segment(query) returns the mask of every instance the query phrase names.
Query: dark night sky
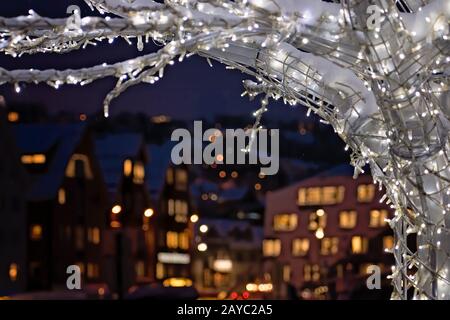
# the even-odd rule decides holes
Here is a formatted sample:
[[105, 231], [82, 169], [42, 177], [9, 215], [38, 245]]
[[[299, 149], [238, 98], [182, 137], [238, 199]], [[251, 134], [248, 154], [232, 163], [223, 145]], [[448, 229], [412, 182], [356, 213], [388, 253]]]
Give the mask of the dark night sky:
[[[155, 85], [144, 84], [132, 87], [112, 103], [111, 110], [112, 115], [123, 111], [138, 112], [143, 111], [150, 115], [167, 114], [175, 118], [196, 119], [209, 115], [224, 114], [235, 115], [242, 114], [248, 115], [257, 108], [257, 102], [249, 102], [248, 98], [239, 97], [243, 90], [241, 81], [249, 77], [237, 71], [226, 70], [224, 66], [214, 62], [214, 68], [210, 67], [204, 59], [195, 56], [166, 69], [164, 78]], [[88, 86], [65, 86], [57, 90], [45, 85], [26, 85], [20, 94], [16, 94], [12, 85], [0, 86], [0, 95], [4, 95], [8, 104], [37, 102], [47, 107], [50, 112], [66, 111], [78, 113], [84, 112], [89, 114], [101, 111], [103, 98], [114, 85], [115, 80], [111, 78], [95, 82]], [[32, 68], [38, 69], [51, 68], [57, 69], [86, 67], [105, 62], [111, 63], [141, 55], [137, 50], [135, 45], [130, 46], [125, 41], [117, 39], [112, 45], [106, 44], [88, 48], [64, 55], [56, 54], [41, 54], [16, 58], [0, 55], [0, 66], [7, 69]], [[31, 7], [41, 16], [66, 17], [66, 7], [72, 4], [80, 5], [82, 16], [94, 14], [82, 0], [14, 0], [0, 5], [0, 16], [9, 16], [26, 15]], [[305, 110], [295, 109], [273, 102], [268, 116], [287, 119], [304, 118]], [[155, 47], [148, 45], [144, 50], [148, 52], [154, 51]]]

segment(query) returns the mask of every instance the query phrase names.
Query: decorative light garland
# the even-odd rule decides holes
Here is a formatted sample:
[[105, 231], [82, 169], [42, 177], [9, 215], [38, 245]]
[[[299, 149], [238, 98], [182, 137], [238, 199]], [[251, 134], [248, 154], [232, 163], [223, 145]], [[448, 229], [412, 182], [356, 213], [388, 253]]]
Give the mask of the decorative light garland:
[[[114, 64], [104, 64], [79, 70], [6, 70], [0, 67], [0, 84], [13, 83], [20, 93], [20, 83], [46, 83], [56, 88], [64, 84], [85, 84], [104, 77], [117, 77], [117, 84], [104, 100], [104, 114], [108, 116], [110, 102], [130, 86], [143, 82], [154, 83], [163, 77], [165, 68], [193, 54], [220, 61], [232, 69], [237, 69], [254, 77], [256, 81], [244, 81], [245, 92], [251, 99], [263, 93], [261, 108], [255, 112], [255, 129], [260, 128], [261, 117], [267, 109], [268, 99], [284, 99], [285, 103], [304, 106], [321, 117], [323, 122], [331, 125], [352, 150], [351, 161], [357, 176], [369, 163], [374, 182], [387, 189], [385, 199], [395, 211], [395, 216], [388, 222], [395, 232], [395, 246], [392, 250], [396, 261], [391, 277], [394, 288], [392, 299], [450, 299], [450, 168], [449, 164], [450, 94], [449, 88], [450, 66], [449, 20], [450, 4], [447, 0], [342, 0], [335, 3], [310, 0], [167, 0], [162, 4], [149, 0], [85, 0], [92, 8], [117, 17], [82, 17], [77, 26], [68, 28], [68, 19], [50, 19], [41, 17], [31, 10], [28, 16], [0, 19], [0, 51], [13, 56], [46, 52], [64, 53], [106, 40], [110, 42], [119, 37], [130, 43], [136, 40], [138, 49], [142, 50], [143, 44], [151, 39], [165, 45], [157, 52]], [[381, 19], [379, 26], [372, 27], [373, 18], [367, 8], [374, 5], [380, 9]], [[417, 237], [417, 249], [411, 248], [408, 241], [413, 234]]]

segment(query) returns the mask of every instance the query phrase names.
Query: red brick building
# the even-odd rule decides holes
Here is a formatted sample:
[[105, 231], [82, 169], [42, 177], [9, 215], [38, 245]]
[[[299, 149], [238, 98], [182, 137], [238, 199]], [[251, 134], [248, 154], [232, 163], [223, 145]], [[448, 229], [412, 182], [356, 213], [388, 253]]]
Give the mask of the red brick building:
[[[390, 268], [392, 256], [384, 252], [385, 248], [393, 247], [393, 239], [386, 221], [392, 213], [388, 206], [379, 202], [383, 194], [373, 183], [370, 175], [363, 175], [353, 180], [353, 169], [345, 164], [282, 189], [267, 193], [264, 230], [263, 253], [265, 258], [264, 267], [266, 278], [270, 278], [273, 284], [272, 297], [277, 298], [288, 298], [296, 295], [303, 299], [348, 298], [353, 290], [364, 281], [368, 264], [378, 264], [383, 272]], [[340, 281], [350, 274], [362, 274], [358, 281]]]

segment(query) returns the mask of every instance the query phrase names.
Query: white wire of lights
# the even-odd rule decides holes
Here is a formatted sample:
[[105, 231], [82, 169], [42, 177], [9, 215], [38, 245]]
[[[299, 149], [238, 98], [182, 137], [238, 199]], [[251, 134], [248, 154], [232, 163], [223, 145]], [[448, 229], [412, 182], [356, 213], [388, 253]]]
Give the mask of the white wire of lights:
[[[104, 111], [108, 117], [110, 101], [130, 86], [143, 82], [154, 83], [162, 77], [167, 66], [192, 54], [197, 54], [220, 62], [254, 76], [256, 81], [244, 81], [245, 93], [252, 98], [263, 93], [261, 108], [255, 112], [255, 129], [260, 128], [260, 120], [267, 108], [269, 98], [284, 99], [284, 103], [303, 105], [321, 117], [323, 122], [330, 124], [352, 150], [351, 161], [357, 175], [369, 163], [374, 182], [386, 188], [385, 200], [395, 211], [395, 216], [389, 222], [395, 233], [395, 246], [392, 250], [397, 262], [392, 272], [393, 299], [450, 299], [450, 168], [449, 164], [450, 94], [449, 88], [450, 64], [449, 24], [450, 4], [447, 0], [342, 0], [335, 3], [310, 0], [167, 0], [163, 5], [150, 0], [84, 0], [93, 8], [116, 17], [86, 17], [68, 28], [68, 19], [46, 19], [31, 11], [28, 16], [13, 18], [0, 18], [0, 51], [13, 56], [46, 52], [64, 53], [106, 40], [110, 42], [119, 37], [129, 42], [136, 41], [139, 50], [149, 38], [165, 45], [157, 52], [114, 64], [104, 64], [79, 70], [7, 70], [0, 68], [0, 84], [13, 82], [19, 90], [21, 82], [46, 83], [55, 87], [65, 84], [85, 84], [98, 79], [112, 76], [118, 78], [116, 86], [105, 98]], [[380, 26], [372, 30], [366, 25], [370, 15], [367, 9], [372, 4], [381, 9], [382, 19]]]

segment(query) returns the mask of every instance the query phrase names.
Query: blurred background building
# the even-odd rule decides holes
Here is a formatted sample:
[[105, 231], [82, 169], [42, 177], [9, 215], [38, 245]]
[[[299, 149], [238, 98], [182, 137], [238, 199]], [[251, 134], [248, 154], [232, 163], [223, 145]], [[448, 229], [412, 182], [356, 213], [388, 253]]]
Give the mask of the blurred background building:
[[[280, 129], [280, 172], [273, 176], [262, 175], [258, 165], [173, 165], [170, 154], [175, 143], [170, 141], [172, 131], [177, 128], [192, 130], [192, 123], [167, 116], [122, 113], [107, 119], [98, 114], [47, 113], [37, 105], [18, 105], [7, 107], [3, 104], [0, 109], [0, 218], [8, 223], [0, 223], [0, 295], [31, 298], [65, 297], [90, 298], [194, 298], [262, 299], [269, 298], [294, 299], [328, 299], [387, 298], [390, 290], [385, 280], [382, 289], [368, 292], [365, 283], [368, 265], [380, 265], [384, 278], [393, 262], [392, 256], [384, 253], [394, 243], [386, 221], [391, 215], [390, 207], [379, 202], [382, 194], [367, 174], [353, 180], [353, 169], [348, 166], [344, 147], [327, 127], [306, 119], [268, 120], [267, 126]], [[227, 128], [246, 128], [254, 119], [227, 115], [204, 120], [203, 128], [216, 128], [219, 132]], [[69, 293], [65, 285], [67, 277], [66, 268], [75, 263], [82, 271], [82, 291]]]

